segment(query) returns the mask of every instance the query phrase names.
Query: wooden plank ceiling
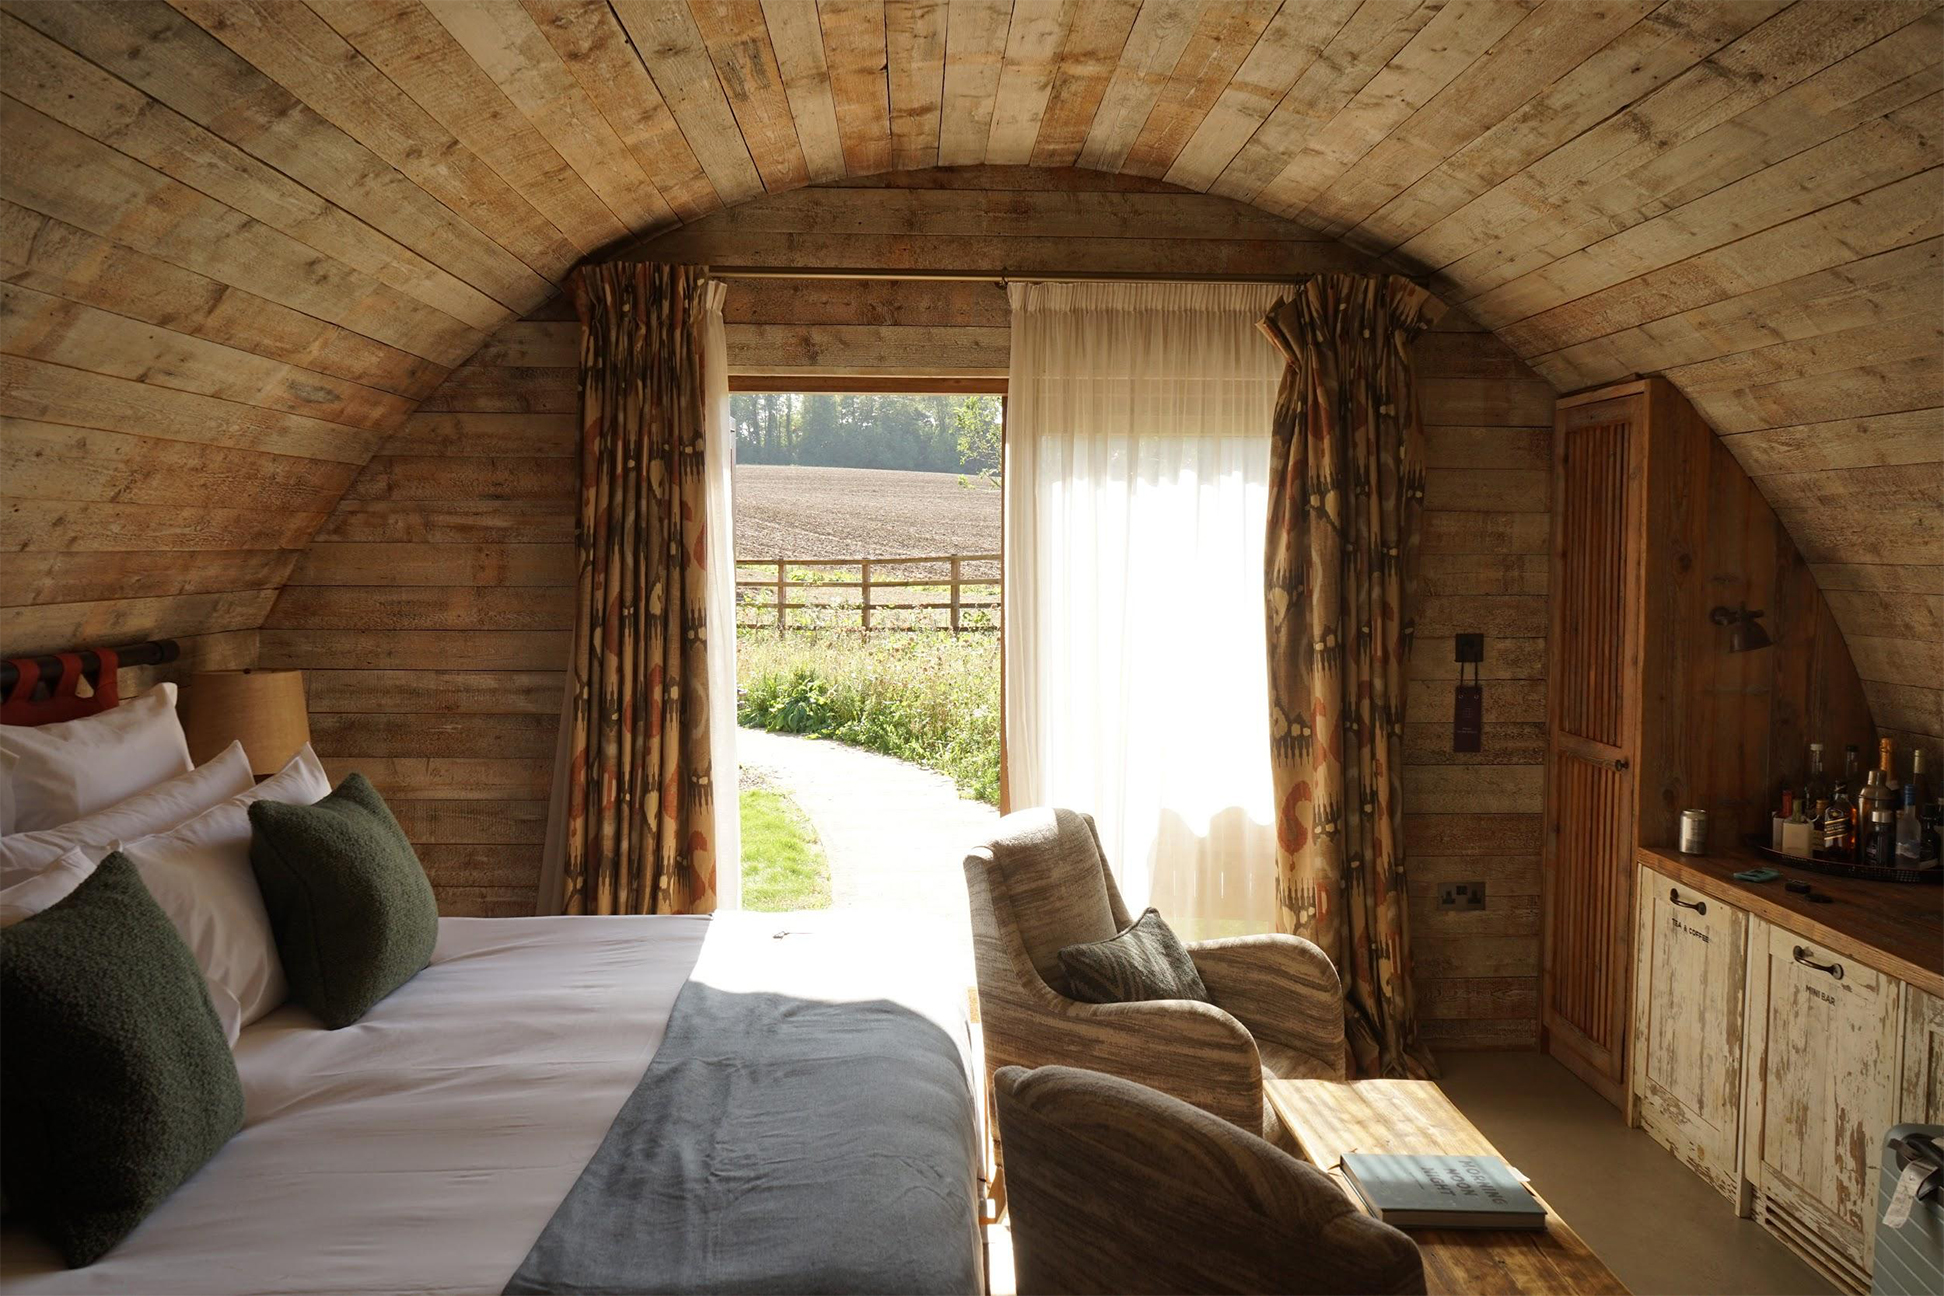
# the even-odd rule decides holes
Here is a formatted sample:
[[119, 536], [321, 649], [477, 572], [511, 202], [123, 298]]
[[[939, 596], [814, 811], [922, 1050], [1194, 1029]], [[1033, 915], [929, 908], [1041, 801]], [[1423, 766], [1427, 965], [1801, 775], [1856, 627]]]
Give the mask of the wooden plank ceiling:
[[1936, 0], [1299, 0], [1200, 4], [1169, 0], [135, 0], [126, 4], [4, 0], [0, 182], [6, 587], [11, 651], [158, 633], [229, 633], [258, 627], [298, 555], [366, 460], [420, 399], [503, 325], [542, 304], [577, 261], [766, 193], [892, 169], [983, 164], [1112, 170], [1230, 197], [1305, 224], [1434, 283], [1563, 391], [1637, 372], [1667, 372], [1708, 416], [1781, 513], [1828, 592], [1885, 728], [1944, 736], [1944, 492], [1939, 294], [1944, 198], [1939, 139], [1941, 36]]

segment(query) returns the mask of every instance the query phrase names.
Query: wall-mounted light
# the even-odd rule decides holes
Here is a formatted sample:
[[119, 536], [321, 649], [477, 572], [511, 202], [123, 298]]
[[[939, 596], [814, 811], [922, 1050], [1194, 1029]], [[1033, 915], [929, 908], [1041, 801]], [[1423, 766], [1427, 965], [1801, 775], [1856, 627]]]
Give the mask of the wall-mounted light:
[[1771, 637], [1757, 622], [1764, 614], [1761, 610], [1751, 611], [1744, 604], [1734, 608], [1719, 605], [1711, 610], [1710, 617], [1712, 624], [1730, 626], [1729, 653], [1740, 653], [1770, 647], [1773, 643]]

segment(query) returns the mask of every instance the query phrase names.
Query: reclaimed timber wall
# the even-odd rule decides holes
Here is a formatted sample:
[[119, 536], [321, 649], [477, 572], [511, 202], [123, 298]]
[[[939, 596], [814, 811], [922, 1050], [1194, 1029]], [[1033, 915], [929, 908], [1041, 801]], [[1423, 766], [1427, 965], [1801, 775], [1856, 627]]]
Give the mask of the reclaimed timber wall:
[[[1909, 741], [1944, 739], [1944, 269], [1943, 17], [1937, 0], [1263, 0], [1206, 6], [1163, 0], [1011, 3], [1007, 0], [503, 0], [0, 0], [1, 414], [8, 422], [2, 553], [18, 555], [0, 625], [10, 651], [173, 631], [255, 629], [302, 547], [384, 434], [498, 329], [548, 301], [576, 261], [764, 196], [933, 166], [1077, 167], [1232, 198], [1432, 281], [1561, 391], [1663, 371], [1701, 408], [1780, 513], [1831, 601], [1882, 729]], [[788, 237], [801, 259], [890, 263], [902, 229], [853, 238], [842, 220]], [[1094, 269], [1124, 264], [1145, 230], [1083, 230]], [[962, 213], [965, 240], [1006, 212]], [[223, 503], [183, 498], [193, 483], [218, 483]], [[799, 357], [827, 339], [798, 330]]]
[[558, 297], [533, 320], [509, 325], [426, 399], [363, 468], [299, 560], [259, 636], [259, 665], [305, 670], [314, 744], [334, 779], [359, 769], [383, 792], [419, 853], [445, 914], [499, 916], [533, 914], [573, 612], [578, 325]]
[[[309, 671], [316, 743], [333, 772], [362, 768], [400, 809], [448, 913], [531, 912], [571, 611], [572, 419], [578, 326], [560, 301], [500, 331], [419, 408], [362, 471], [300, 561], [262, 633], [261, 662]], [[1536, 1040], [1551, 391], [1490, 335], [1456, 313], [1419, 344], [1430, 459], [1424, 593], [1412, 689], [1407, 780], [1413, 907], [1426, 1034], [1437, 1045], [1531, 1046]], [[642, 251], [644, 255], [745, 266], [813, 266], [840, 237], [900, 268], [1050, 274], [1097, 267], [1106, 242], [1122, 271], [1163, 271], [1195, 256], [1269, 278], [1362, 260], [1315, 234], [1219, 198], [1171, 192], [1155, 182], [1093, 174], [989, 169], [915, 174], [853, 188], [808, 190], [729, 210]], [[862, 375], [1004, 376], [1010, 323], [1001, 286], [974, 282], [754, 279], [733, 281], [726, 305], [732, 373], [783, 388]], [[1485, 748], [1474, 756], [1449, 752], [1454, 633], [1487, 634]], [[1439, 913], [1434, 888], [1442, 880], [1487, 882], [1484, 911]]]
[[[1143, 218], [1067, 223], [1035, 262], [1016, 204], [942, 211], [939, 198], [897, 197], [898, 228], [859, 229], [840, 207], [823, 226], [769, 230], [769, 258], [798, 265], [896, 264], [919, 221], [963, 251], [1008, 228], [1019, 271], [1129, 268], [1168, 245], [1168, 268], [1349, 263], [1346, 247], [1431, 281], [1560, 390], [1664, 371], [1694, 400], [1777, 509], [1830, 600], [1881, 728], [1908, 741], [1944, 739], [1944, 389], [1939, 252], [1944, 233], [1944, 16], [1935, 0], [1258, 0], [1230, 6], [1127, 0], [1082, 3], [652, 0], [128, 0], [0, 0], [0, 418], [5, 418], [0, 636], [9, 652], [170, 633], [208, 635], [234, 661], [339, 498], [412, 409], [496, 334], [549, 300], [576, 261], [789, 190], [941, 165], [1064, 168], [1120, 177], [1132, 212], [1155, 180], [1248, 204], [1261, 235], [1184, 238]], [[753, 290], [738, 328], [772, 330], [765, 365], [799, 371], [868, 354], [808, 289], [771, 314]], [[935, 288], [938, 308], [990, 320], [989, 296]], [[531, 375], [455, 379], [507, 400]], [[931, 365], [935, 338], [897, 333], [906, 358]]]

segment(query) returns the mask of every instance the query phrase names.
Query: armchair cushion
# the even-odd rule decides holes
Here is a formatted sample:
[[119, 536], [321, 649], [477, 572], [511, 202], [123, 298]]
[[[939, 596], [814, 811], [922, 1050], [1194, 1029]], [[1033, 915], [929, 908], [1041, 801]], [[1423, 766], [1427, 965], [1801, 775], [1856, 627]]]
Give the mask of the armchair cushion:
[[1015, 931], [1041, 980], [1063, 994], [1067, 981], [1058, 955], [1068, 945], [1110, 939], [1126, 919], [1122, 911], [1119, 922], [1107, 888], [1107, 873], [1091, 818], [1067, 809], [1038, 809], [1012, 814], [1004, 821], [1007, 831], [992, 853], [993, 864], [1005, 887]]
[[1158, 1000], [1194, 1000], [1212, 1002], [1191, 955], [1154, 908], [1148, 908], [1133, 925], [1106, 940], [1067, 946], [1059, 951], [1059, 959], [1067, 977], [1069, 998], [1091, 1003], [1119, 1003]]

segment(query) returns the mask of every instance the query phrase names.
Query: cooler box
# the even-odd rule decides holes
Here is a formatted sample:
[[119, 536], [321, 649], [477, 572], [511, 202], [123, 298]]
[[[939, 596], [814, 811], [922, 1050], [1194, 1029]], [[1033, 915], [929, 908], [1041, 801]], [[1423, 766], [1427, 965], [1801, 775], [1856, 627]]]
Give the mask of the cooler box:
[[[1931, 1296], [1944, 1291], [1944, 1126], [1910, 1124], [1894, 1127], [1887, 1136], [1882, 1162], [1876, 1220], [1872, 1296]], [[1908, 1219], [1898, 1228], [1884, 1222], [1902, 1179], [1913, 1164], [1927, 1172], [1910, 1207]]]

